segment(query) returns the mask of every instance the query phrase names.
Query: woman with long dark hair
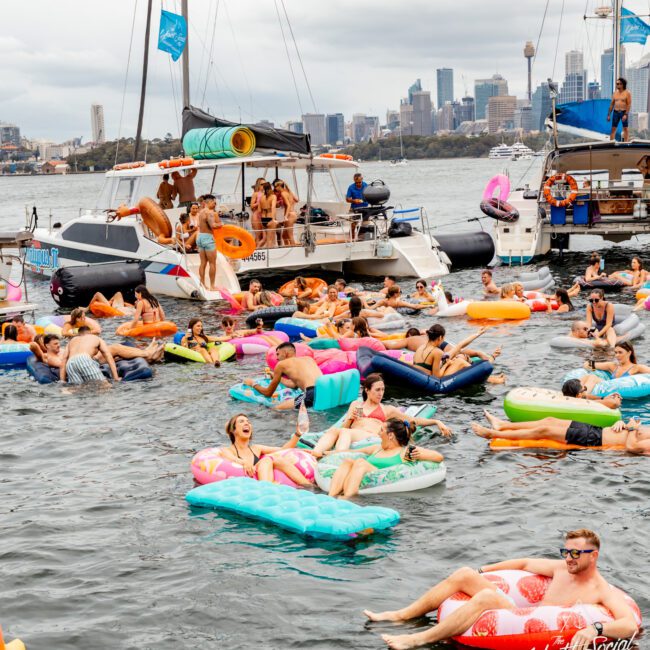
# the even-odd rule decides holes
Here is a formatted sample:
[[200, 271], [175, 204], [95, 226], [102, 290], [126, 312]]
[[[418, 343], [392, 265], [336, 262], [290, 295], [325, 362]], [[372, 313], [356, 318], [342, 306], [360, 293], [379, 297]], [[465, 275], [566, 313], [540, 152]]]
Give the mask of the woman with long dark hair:
[[[609, 372], [614, 379], [639, 374], [645, 374], [650, 373], [650, 367], [646, 365], [638, 363], [633, 345], [628, 342], [616, 343], [614, 351], [615, 356], [615, 360], [610, 362], [597, 362], [589, 361], [585, 362], [584, 367], [590, 370], [600, 370]], [[587, 392], [591, 393], [596, 384], [606, 380], [594, 374], [589, 374], [580, 378], [580, 380]]]
[[165, 314], [163, 309], [156, 297], [151, 294], [145, 285], [138, 285], [135, 290], [135, 295], [136, 299], [135, 306], [135, 313], [132, 322], [122, 326], [118, 329], [128, 330], [142, 324], [148, 324], [160, 322], [165, 320]]

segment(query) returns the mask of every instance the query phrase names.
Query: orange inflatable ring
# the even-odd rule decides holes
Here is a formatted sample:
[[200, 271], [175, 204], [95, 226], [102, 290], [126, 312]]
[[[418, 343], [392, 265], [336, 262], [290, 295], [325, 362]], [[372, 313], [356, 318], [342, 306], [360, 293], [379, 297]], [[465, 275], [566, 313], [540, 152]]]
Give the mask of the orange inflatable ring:
[[[27, 328], [25, 325], [22, 325], [17, 328], [18, 332], [17, 341], [21, 343], [29, 343], [33, 341], [33, 338], [31, 337]], [[40, 335], [44, 334], [44, 329], [40, 326], [30, 325], [36, 331], [36, 335]], [[0, 334], [4, 337], [6, 328], [12, 323], [6, 321], [2, 326]]]
[[164, 160], [158, 163], [158, 166], [163, 169], [173, 168], [190, 165], [194, 164], [194, 159], [190, 157], [185, 158], [173, 158], [168, 160]]
[[165, 337], [174, 335], [178, 330], [177, 326], [172, 322], [168, 321], [159, 321], [161, 322], [142, 324], [128, 328], [129, 323], [125, 323], [117, 328], [116, 335], [138, 338]]
[[144, 197], [139, 201], [138, 206], [142, 219], [145, 224], [152, 232], [157, 237], [166, 237], [168, 238], [172, 236], [172, 226], [166, 214], [157, 202], [150, 198]]
[[134, 169], [143, 167], [146, 165], [145, 161], [137, 161], [135, 162], [127, 163], [123, 163], [114, 165], [113, 170], [117, 171], [122, 170]]
[[[309, 277], [305, 279], [307, 286], [311, 291], [310, 299], [314, 299], [319, 298], [321, 293], [325, 291], [327, 287], [327, 283], [323, 280], [319, 278], [313, 278]], [[294, 290], [297, 288], [295, 280], [291, 280], [280, 287], [278, 291], [280, 295], [289, 298], [291, 298], [295, 296]]]
[[353, 156], [345, 154], [341, 154], [323, 153], [325, 154], [320, 154], [319, 158], [325, 158], [341, 160], [352, 161], [353, 160]]
[[[230, 259], [242, 259], [248, 257], [254, 252], [256, 247], [255, 240], [252, 234], [246, 230], [240, 227], [229, 224], [217, 229], [212, 230], [217, 250]], [[225, 239], [234, 239], [240, 242], [238, 246], [230, 243]]]
[[127, 315], [122, 311], [110, 305], [104, 303], [98, 302], [92, 302], [89, 307], [90, 312], [95, 316], [100, 318], [107, 317], [119, 317]]
[[[565, 207], [572, 204], [576, 200], [578, 189], [577, 183], [573, 177], [567, 174], [561, 173], [552, 176], [545, 182], [543, 192], [546, 202], [555, 207]], [[552, 187], [559, 181], [568, 183], [571, 191], [567, 197], [563, 199], [557, 199], [552, 194]]]

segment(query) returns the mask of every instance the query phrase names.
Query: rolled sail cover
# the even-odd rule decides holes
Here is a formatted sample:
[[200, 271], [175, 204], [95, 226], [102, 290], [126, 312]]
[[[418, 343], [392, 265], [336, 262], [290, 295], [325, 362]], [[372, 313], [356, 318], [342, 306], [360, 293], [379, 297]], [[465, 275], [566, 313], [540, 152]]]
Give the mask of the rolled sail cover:
[[287, 130], [253, 125], [242, 125], [214, 117], [202, 110], [192, 106], [183, 108], [183, 138], [191, 129], [201, 129], [215, 127], [232, 127], [245, 126], [255, 135], [256, 149], [269, 152], [277, 151], [298, 154], [309, 154], [311, 151], [309, 135], [296, 133]]
[[196, 159], [216, 159], [251, 156], [255, 150], [255, 137], [251, 130], [244, 126], [218, 127], [192, 129], [183, 136], [183, 148], [186, 155]]

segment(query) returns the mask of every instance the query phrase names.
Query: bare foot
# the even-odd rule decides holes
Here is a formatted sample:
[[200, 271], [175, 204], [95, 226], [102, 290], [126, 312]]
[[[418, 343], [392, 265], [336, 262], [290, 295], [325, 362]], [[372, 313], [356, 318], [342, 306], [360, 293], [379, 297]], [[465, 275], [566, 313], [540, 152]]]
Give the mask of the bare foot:
[[483, 412], [485, 417], [488, 421], [491, 427], [496, 430], [500, 430], [500, 420], [495, 416], [490, 413], [485, 408]]
[[491, 356], [495, 359], [502, 353], [502, 349], [501, 346], [498, 346], [493, 352]]
[[472, 422], [471, 427], [475, 434], [486, 439], [491, 439], [491, 430], [476, 423]]
[[487, 382], [487, 383], [496, 384], [505, 384], [506, 382], [506, 377], [503, 373], [498, 375], [492, 375], [488, 377]]
[[385, 641], [389, 648], [396, 650], [409, 650], [422, 644], [410, 638], [412, 635], [401, 635], [395, 636], [386, 634], [382, 634], [382, 639]]
[[382, 621], [402, 621], [402, 618], [397, 610], [393, 611], [387, 611], [376, 613], [369, 610], [363, 610], [364, 615], [368, 616], [368, 619], [375, 622]]

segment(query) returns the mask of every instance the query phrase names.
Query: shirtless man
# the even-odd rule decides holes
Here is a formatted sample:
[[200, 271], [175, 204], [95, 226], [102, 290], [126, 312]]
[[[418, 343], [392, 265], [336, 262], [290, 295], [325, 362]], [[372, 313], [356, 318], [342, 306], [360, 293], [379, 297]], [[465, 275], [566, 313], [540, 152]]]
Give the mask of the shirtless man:
[[389, 275], [384, 277], [383, 288], [378, 292], [384, 296], [387, 296], [388, 291], [391, 287], [396, 286], [396, 276]]
[[510, 570], [524, 570], [552, 578], [540, 605], [572, 606], [578, 603], [599, 605], [611, 611], [614, 621], [602, 623], [597, 621], [576, 632], [569, 647], [579, 650], [595, 647], [594, 639], [601, 636], [616, 639], [633, 637], [638, 631], [634, 613], [619, 590], [613, 590], [597, 569], [600, 541], [596, 533], [586, 528], [565, 533], [564, 548], [559, 549], [562, 559], [520, 558], [480, 567], [477, 571], [466, 566], [457, 570], [410, 605], [400, 610], [377, 613], [365, 610], [366, 616], [373, 621], [392, 621], [399, 622], [421, 617], [438, 608], [443, 601], [457, 592], [465, 592], [471, 598], [438, 624], [422, 632], [402, 636], [382, 635], [390, 648], [405, 649], [434, 643], [460, 634], [469, 628], [486, 610], [495, 609], [516, 610], [512, 599], [483, 575], [493, 571]]
[[490, 270], [487, 269], [482, 272], [481, 276], [481, 280], [483, 285], [483, 292], [485, 296], [492, 295], [500, 295], [500, 290], [493, 281], [492, 274]]
[[25, 322], [24, 317], [19, 314], [13, 316], [10, 322], [15, 326], [18, 332], [18, 340], [21, 342], [33, 341], [36, 335], [36, 331], [33, 326]]
[[[476, 435], [488, 439], [498, 438], [535, 440], [548, 439], [567, 444], [588, 447], [617, 446], [624, 445], [629, 452], [645, 454], [650, 453], [650, 426], [642, 425], [637, 421], [630, 419], [627, 424], [621, 420], [608, 427], [599, 427], [579, 422], [549, 417], [534, 422], [512, 422], [501, 420], [486, 410], [484, 414], [491, 427], [484, 427], [475, 422], [470, 425]], [[628, 449], [628, 438], [631, 442]]]
[[576, 321], [572, 324], [569, 336], [580, 340], [591, 345], [593, 348], [605, 348], [609, 345], [607, 340], [599, 338], [592, 338], [590, 335], [590, 329], [587, 324], [587, 321]]
[[[216, 211], [216, 198], [212, 195], [204, 195], [205, 205], [204, 209], [199, 212], [199, 229], [196, 244], [200, 255], [199, 278], [204, 287], [208, 288], [212, 291], [218, 290], [215, 284], [217, 270], [216, 265], [217, 255], [216, 246], [213, 234], [213, 230], [217, 228], [221, 228], [223, 225]], [[208, 269], [209, 281], [209, 285], [205, 283], [205, 277], [206, 265]]]
[[106, 383], [106, 379], [102, 373], [98, 363], [92, 358], [100, 351], [108, 363], [114, 381], [120, 381], [114, 359], [106, 343], [99, 337], [91, 333], [89, 327], [84, 325], [79, 328], [78, 335], [71, 339], [63, 354], [60, 377], [62, 382], [67, 382], [73, 384], [82, 384], [87, 382], [96, 381]]
[[250, 279], [248, 291], [243, 292], [240, 301], [243, 308], [253, 312], [260, 304], [259, 297], [263, 287], [261, 281], [258, 279]]
[[270, 384], [265, 388], [250, 379], [245, 379], [243, 383], [253, 388], [266, 397], [271, 397], [281, 381], [286, 386], [290, 388], [300, 388], [304, 393], [294, 400], [286, 400], [276, 407], [279, 411], [293, 408], [299, 409], [303, 401], [306, 407], [310, 407], [314, 404], [316, 380], [323, 374], [312, 357], [296, 357], [296, 347], [291, 343], [286, 342], [279, 345], [276, 349], [278, 362], [275, 368]]
[[620, 408], [623, 399], [619, 393], [613, 393], [604, 397], [600, 397], [590, 394], [587, 389], [578, 378], [565, 381], [562, 387], [562, 394], [567, 397], [571, 397], [599, 402], [608, 408], [612, 409], [616, 409]]
[[157, 191], [157, 197], [159, 200], [159, 206], [165, 210], [174, 208], [173, 201], [177, 193], [177, 189], [173, 184], [169, 183], [169, 174], [164, 174]]
[[610, 136], [610, 140], [614, 140], [616, 135], [618, 125], [622, 120], [623, 141], [628, 143], [629, 137], [629, 121], [628, 119], [632, 101], [631, 94], [627, 89], [627, 82], [625, 78], [619, 77], [616, 82], [616, 87], [608, 110], [607, 121], [611, 118], [612, 126]]
[[191, 169], [183, 175], [177, 171], [172, 173], [172, 178], [174, 182], [174, 186], [179, 200], [178, 207], [182, 207], [189, 208], [192, 202], [196, 202], [195, 188], [193, 179], [197, 176], [198, 170], [196, 169]]
[[42, 347], [37, 340], [30, 344], [30, 349], [37, 358], [40, 361], [51, 367], [61, 368], [63, 364], [63, 358], [64, 352], [61, 347], [61, 342], [59, 337], [55, 334], [45, 334], [42, 339]]

